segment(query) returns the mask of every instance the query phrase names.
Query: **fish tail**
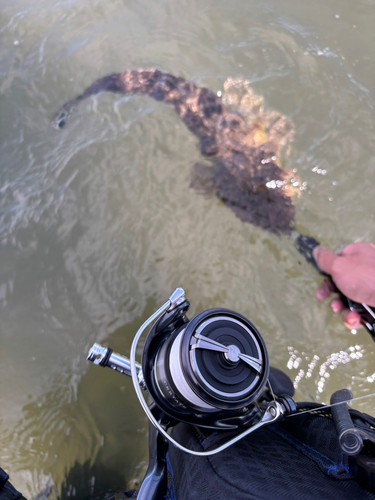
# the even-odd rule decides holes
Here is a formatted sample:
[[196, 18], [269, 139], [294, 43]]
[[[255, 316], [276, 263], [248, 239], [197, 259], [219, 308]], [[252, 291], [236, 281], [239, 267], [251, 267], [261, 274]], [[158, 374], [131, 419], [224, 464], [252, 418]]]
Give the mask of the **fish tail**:
[[179, 78], [154, 69], [147, 70], [138, 70], [126, 71], [122, 73], [115, 73], [101, 78], [97, 80], [85, 89], [83, 93], [79, 95], [74, 99], [67, 102], [61, 107], [53, 121], [53, 126], [58, 129], [62, 129], [66, 125], [70, 118], [72, 112], [80, 102], [94, 95], [104, 92], [109, 92], [125, 94], [139, 94], [148, 95], [154, 99], [168, 101], [168, 95], [172, 90], [176, 89], [178, 83], [184, 82], [183, 78]]
[[72, 112], [81, 101], [89, 97], [104, 91], [119, 93], [123, 93], [123, 86], [120, 72], [116, 74], [112, 74], [97, 80], [91, 85], [80, 95], [74, 99], [67, 102], [61, 107], [52, 123], [55, 128], [60, 129], [64, 128], [70, 118]]
[[55, 128], [62, 129], [67, 123], [74, 108], [83, 100], [104, 91], [125, 94], [136, 94], [147, 95], [155, 100], [162, 101], [172, 106], [178, 115], [188, 128], [192, 132], [201, 140], [202, 154], [215, 154], [217, 150], [214, 137], [214, 132], [217, 118], [222, 112], [222, 101], [211, 91], [203, 87], [199, 87], [183, 78], [154, 69], [141, 69], [112, 74], [97, 80], [80, 95], [74, 99], [65, 103], [60, 109], [52, 123]]

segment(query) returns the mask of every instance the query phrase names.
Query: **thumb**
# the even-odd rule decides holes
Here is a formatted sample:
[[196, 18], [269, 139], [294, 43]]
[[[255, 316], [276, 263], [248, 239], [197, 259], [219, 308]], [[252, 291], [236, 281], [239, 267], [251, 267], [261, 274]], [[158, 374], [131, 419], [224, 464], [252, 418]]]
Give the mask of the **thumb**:
[[321, 246], [319, 246], [313, 249], [313, 256], [319, 268], [325, 273], [331, 275], [332, 273], [332, 269], [334, 261], [339, 257], [336, 253], [329, 251], [325, 248]]

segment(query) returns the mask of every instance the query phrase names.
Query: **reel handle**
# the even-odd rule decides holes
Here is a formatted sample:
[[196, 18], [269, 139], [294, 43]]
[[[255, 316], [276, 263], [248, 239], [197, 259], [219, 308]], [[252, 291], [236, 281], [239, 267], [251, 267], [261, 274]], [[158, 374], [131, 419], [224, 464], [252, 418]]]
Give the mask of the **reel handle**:
[[335, 392], [330, 399], [330, 403], [332, 406], [331, 411], [338, 435], [339, 435], [339, 442], [341, 450], [348, 455], [357, 455], [362, 450], [363, 444], [363, 440], [361, 435], [357, 433], [358, 429], [354, 427], [349, 411], [348, 407], [346, 403], [354, 397], [348, 389], [343, 389]]

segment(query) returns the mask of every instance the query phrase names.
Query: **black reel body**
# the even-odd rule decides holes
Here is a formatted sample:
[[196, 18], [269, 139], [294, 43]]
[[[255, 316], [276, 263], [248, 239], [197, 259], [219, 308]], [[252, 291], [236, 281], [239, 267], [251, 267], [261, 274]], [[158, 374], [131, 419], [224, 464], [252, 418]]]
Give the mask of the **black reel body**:
[[236, 312], [225, 309], [212, 309], [202, 312], [189, 321], [186, 315], [189, 305], [186, 301], [173, 310], [164, 314], [154, 325], [147, 336], [142, 355], [142, 370], [146, 386], [157, 407], [162, 410], [171, 421], [180, 421], [205, 427], [216, 428], [235, 428], [249, 422], [258, 411], [254, 403], [263, 391], [269, 376], [269, 361], [265, 344], [258, 331], [251, 322]]

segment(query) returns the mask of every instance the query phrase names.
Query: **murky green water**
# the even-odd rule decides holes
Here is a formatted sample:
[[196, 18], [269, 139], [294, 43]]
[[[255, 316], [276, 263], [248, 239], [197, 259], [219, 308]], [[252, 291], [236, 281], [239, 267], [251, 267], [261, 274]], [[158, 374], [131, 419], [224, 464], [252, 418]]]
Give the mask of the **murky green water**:
[[[93, 341], [100, 341], [127, 355], [136, 329], [169, 295], [176, 286], [183, 286], [192, 304], [192, 314], [210, 307], [231, 307], [248, 317], [263, 333], [273, 365], [286, 370], [297, 386], [297, 399], [318, 399], [327, 402], [333, 390], [346, 386], [358, 397], [375, 391], [374, 343], [365, 331], [353, 336], [314, 294], [321, 279], [300, 258], [288, 238], [278, 238], [239, 221], [218, 199], [206, 199], [188, 187], [190, 167], [201, 159], [197, 143], [172, 110], [145, 97], [101, 95], [84, 103], [63, 132], [56, 132], [49, 124], [58, 108], [99, 77], [114, 72], [143, 67], [158, 67], [220, 92], [227, 77], [247, 79], [269, 106], [292, 118], [296, 136], [287, 163], [308, 184], [297, 204], [297, 226], [334, 249], [353, 240], [375, 240], [374, 216], [375, 154], [375, 57], [375, 0], [317, 2], [239, 1], [108, 0], [32, 1], [2, 1], [0, 9], [0, 117], [1, 121], [0, 218], [0, 338], [0, 465], [10, 472], [14, 483], [30, 498], [51, 482], [64, 499], [75, 491], [80, 500], [95, 495], [109, 485], [120, 489], [142, 475], [147, 451], [147, 421], [134, 397], [131, 380], [87, 364], [85, 356]], [[375, 399], [358, 402], [358, 408], [375, 414]]]

